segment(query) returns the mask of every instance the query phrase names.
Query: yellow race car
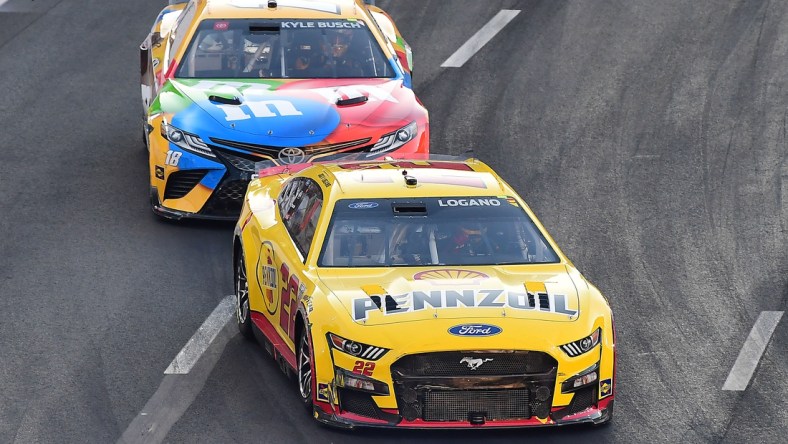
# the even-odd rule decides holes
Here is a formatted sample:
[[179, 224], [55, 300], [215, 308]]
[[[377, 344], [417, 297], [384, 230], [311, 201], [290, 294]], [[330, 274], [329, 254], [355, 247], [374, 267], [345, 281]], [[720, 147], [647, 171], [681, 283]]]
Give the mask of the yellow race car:
[[341, 161], [263, 168], [250, 184], [234, 234], [234, 275], [238, 325], [242, 335], [261, 341], [286, 372], [294, 375], [302, 402], [318, 421], [341, 427], [475, 428], [480, 427], [516, 427], [609, 422], [612, 416], [615, 375], [615, 339], [611, 309], [603, 295], [574, 268], [525, 203], [491, 168], [476, 159], [450, 160], [433, 156], [426, 160]]

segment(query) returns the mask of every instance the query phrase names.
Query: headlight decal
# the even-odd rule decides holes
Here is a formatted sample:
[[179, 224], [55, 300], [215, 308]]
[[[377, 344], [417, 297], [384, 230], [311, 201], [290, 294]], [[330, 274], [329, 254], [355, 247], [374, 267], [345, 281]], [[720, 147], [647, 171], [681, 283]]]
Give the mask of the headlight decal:
[[379, 359], [387, 353], [390, 349], [383, 348], [349, 340], [329, 332], [327, 335], [329, 344], [336, 349], [352, 356], [372, 361]]
[[571, 357], [579, 356], [589, 351], [599, 344], [601, 333], [601, 329], [597, 328], [592, 334], [584, 338], [559, 346], [565, 353]]
[[383, 135], [370, 151], [369, 157], [376, 156], [382, 153], [394, 150], [401, 147], [408, 142], [414, 139], [418, 131], [417, 123], [415, 121], [391, 133]]
[[161, 122], [161, 133], [163, 137], [172, 143], [183, 149], [196, 154], [212, 158], [216, 158], [215, 155], [203, 140], [198, 136], [181, 130], [165, 122]]

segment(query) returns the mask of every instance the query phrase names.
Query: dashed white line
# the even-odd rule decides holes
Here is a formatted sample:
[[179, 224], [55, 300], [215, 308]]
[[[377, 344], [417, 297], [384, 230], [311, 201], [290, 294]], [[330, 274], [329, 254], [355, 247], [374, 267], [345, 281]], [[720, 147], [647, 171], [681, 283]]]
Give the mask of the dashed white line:
[[194, 334], [174, 359], [164, 373], [167, 374], [188, 374], [201, 355], [205, 352], [222, 329], [233, 318], [235, 307], [234, 296], [231, 295], [224, 298]]
[[519, 10], [501, 10], [483, 27], [475, 34], [442, 64], [441, 67], [461, 67], [477, 52], [486, 44], [512, 20], [522, 11]]
[[724, 390], [741, 391], [746, 389], [753, 374], [768, 343], [784, 312], [782, 311], [764, 311], [759, 316], [745, 342], [722, 388]]
[[234, 296], [227, 296], [219, 304], [179, 354], [168, 369], [159, 387], [140, 412], [132, 421], [118, 440], [117, 444], [157, 444], [163, 442], [171, 428], [187, 410], [199, 394], [227, 344], [239, 331], [229, 322], [234, 315]]

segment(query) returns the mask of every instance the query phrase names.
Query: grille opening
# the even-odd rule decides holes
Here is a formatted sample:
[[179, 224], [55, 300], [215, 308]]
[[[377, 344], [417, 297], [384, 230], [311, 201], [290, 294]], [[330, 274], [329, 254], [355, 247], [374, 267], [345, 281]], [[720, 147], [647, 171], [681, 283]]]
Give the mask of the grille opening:
[[183, 197], [189, 193], [203, 178], [207, 174], [207, 170], [182, 170], [171, 173], [168, 178], [163, 199], [178, 199]]
[[493, 390], [431, 390], [424, 393], [423, 416], [424, 421], [468, 421], [472, 418], [484, 421], [523, 419], [530, 418], [529, 397], [528, 389], [497, 389]]
[[372, 398], [371, 395], [354, 390], [339, 388], [339, 394], [340, 406], [342, 410], [363, 416], [377, 419], [381, 419], [381, 412]]

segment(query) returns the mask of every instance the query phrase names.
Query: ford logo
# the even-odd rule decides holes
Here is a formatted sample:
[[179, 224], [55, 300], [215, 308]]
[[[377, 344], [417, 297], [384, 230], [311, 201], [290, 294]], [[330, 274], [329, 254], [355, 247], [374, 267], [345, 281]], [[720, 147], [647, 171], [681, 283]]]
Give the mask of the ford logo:
[[502, 328], [493, 325], [483, 324], [463, 324], [451, 327], [448, 331], [450, 334], [458, 336], [466, 336], [481, 337], [497, 335], [502, 332]]
[[379, 206], [379, 204], [375, 202], [356, 202], [358, 203], [353, 203], [348, 205], [348, 208], [353, 209], [370, 209], [375, 208]]

